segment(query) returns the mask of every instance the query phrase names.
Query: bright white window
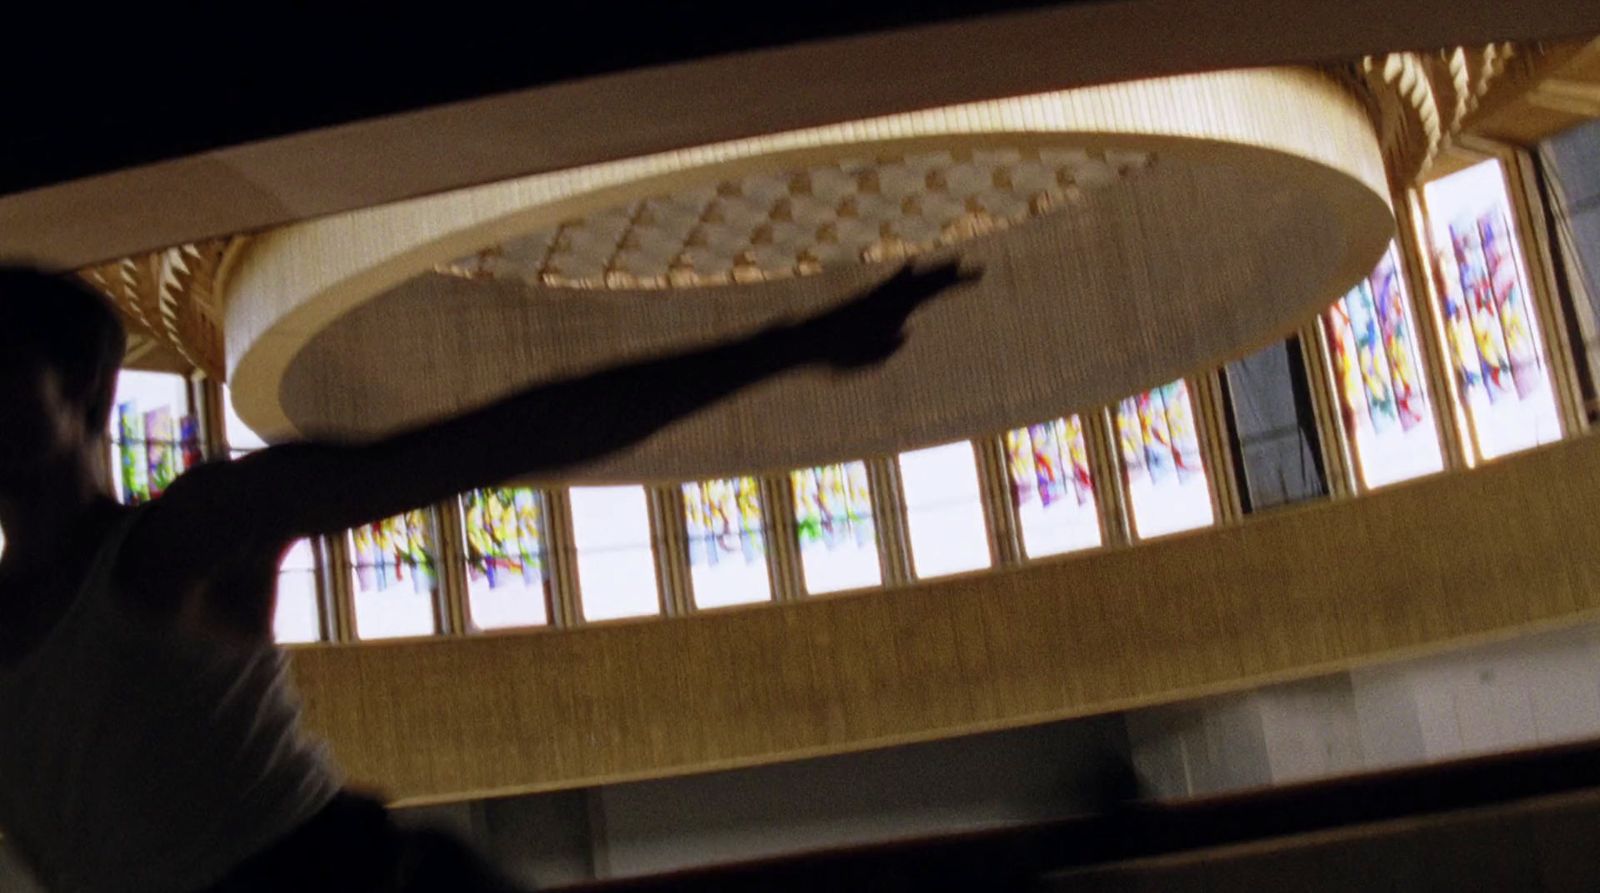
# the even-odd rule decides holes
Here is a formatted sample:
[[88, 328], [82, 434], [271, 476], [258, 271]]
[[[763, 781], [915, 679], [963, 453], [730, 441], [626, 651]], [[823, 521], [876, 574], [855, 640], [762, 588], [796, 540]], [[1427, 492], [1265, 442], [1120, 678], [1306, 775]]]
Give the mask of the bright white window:
[[322, 625], [317, 595], [318, 591], [315, 560], [311, 543], [306, 540], [299, 540], [292, 545], [281, 561], [277, 586], [277, 601], [274, 619], [274, 632], [276, 641], [283, 644], [316, 642], [322, 639]]
[[928, 578], [989, 567], [991, 560], [975, 452], [970, 441], [950, 444], [902, 453], [898, 459], [906, 508], [913, 567], [917, 577]]
[[569, 491], [582, 615], [586, 620], [595, 621], [660, 614], [660, 603], [652, 545], [648, 506], [644, 489], [638, 486], [576, 487]]

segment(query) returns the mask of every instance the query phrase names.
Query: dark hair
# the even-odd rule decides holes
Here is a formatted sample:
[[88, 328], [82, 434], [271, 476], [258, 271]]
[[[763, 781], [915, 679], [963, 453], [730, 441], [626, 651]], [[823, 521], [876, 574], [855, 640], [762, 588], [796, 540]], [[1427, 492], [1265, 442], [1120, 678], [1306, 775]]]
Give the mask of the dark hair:
[[59, 374], [69, 395], [81, 402], [92, 430], [105, 430], [109, 422], [117, 375], [126, 351], [126, 335], [120, 317], [106, 298], [70, 277], [51, 275], [31, 267], [0, 264], [0, 332], [9, 349], [31, 352]]

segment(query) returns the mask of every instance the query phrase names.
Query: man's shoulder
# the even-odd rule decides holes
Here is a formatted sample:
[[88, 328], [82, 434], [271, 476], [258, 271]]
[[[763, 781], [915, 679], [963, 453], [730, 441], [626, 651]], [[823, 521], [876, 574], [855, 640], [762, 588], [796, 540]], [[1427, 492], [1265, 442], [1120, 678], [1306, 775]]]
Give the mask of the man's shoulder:
[[153, 517], [149, 520], [141, 520], [140, 528], [161, 527], [164, 521], [179, 520], [179, 516], [200, 515], [203, 522], [217, 513], [240, 509], [245, 497], [239, 485], [240, 477], [234, 463], [218, 460], [209, 460], [189, 469], [170, 484], [162, 495], [148, 505], [146, 514]]

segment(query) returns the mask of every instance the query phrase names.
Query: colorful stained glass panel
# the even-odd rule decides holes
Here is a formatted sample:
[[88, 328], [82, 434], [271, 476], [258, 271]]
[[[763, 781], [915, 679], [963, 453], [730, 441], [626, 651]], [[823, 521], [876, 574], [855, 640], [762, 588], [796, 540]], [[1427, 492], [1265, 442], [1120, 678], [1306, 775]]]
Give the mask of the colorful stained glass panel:
[[771, 600], [771, 590], [766, 561], [766, 543], [759, 486], [753, 477], [739, 477], [686, 484], [682, 485], [693, 595], [697, 607], [709, 608]]
[[1324, 314], [1324, 326], [1347, 440], [1351, 445], [1363, 483], [1372, 488], [1442, 470], [1442, 456], [1430, 400], [1424, 381], [1409, 300], [1399, 270], [1397, 249], [1392, 245], [1368, 279], [1339, 300]]
[[1513, 228], [1511, 204], [1501, 163], [1492, 159], [1424, 185], [1427, 233], [1433, 260], [1439, 321], [1450, 345], [1456, 398], [1468, 421], [1475, 456], [1484, 460], [1560, 439], [1561, 424], [1534, 307], [1528, 298], [1526, 265]]
[[468, 611], [473, 627], [480, 630], [500, 629], [542, 625], [548, 621], [548, 582], [546, 577], [543, 498], [538, 492], [527, 488], [490, 488], [472, 491], [461, 499], [464, 538], [466, 542]]
[[881, 585], [882, 573], [867, 469], [864, 462], [857, 461], [798, 470], [790, 473], [802, 566], [807, 591], [816, 594]]
[[429, 635], [438, 632], [436, 602], [437, 566], [434, 519], [430, 511], [416, 510], [352, 530], [348, 538], [358, 638], [369, 639]]
[[111, 454], [115, 490], [119, 499], [127, 504], [138, 504], [160, 496], [183, 472], [200, 463], [203, 453], [197, 419], [191, 413], [187, 381], [182, 376], [124, 369], [119, 376], [111, 425]]
[[1007, 466], [1013, 495], [1020, 520], [1024, 551], [1031, 558], [1098, 546], [1102, 541], [1081, 417], [1073, 416], [1012, 430], [1006, 434]]
[[1116, 413], [1119, 448], [1135, 534], [1143, 539], [1206, 526], [1215, 520], [1209, 485], [1199, 446], [1198, 433], [1187, 384], [1180, 380], [1119, 402]]

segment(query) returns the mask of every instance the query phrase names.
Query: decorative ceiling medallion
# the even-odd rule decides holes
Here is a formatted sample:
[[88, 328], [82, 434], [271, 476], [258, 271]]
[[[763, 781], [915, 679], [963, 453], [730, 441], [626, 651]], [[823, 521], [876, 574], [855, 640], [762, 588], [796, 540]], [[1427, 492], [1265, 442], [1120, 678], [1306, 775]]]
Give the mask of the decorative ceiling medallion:
[[1110, 187], [1153, 164], [1150, 152], [1059, 148], [986, 148], [928, 152], [839, 162], [727, 180], [695, 190], [649, 197], [508, 240], [438, 267], [439, 272], [471, 279], [518, 280], [547, 287], [594, 290], [683, 288], [750, 283], [815, 274], [844, 265], [901, 260], [1008, 228], [1082, 199], [1086, 192]]

